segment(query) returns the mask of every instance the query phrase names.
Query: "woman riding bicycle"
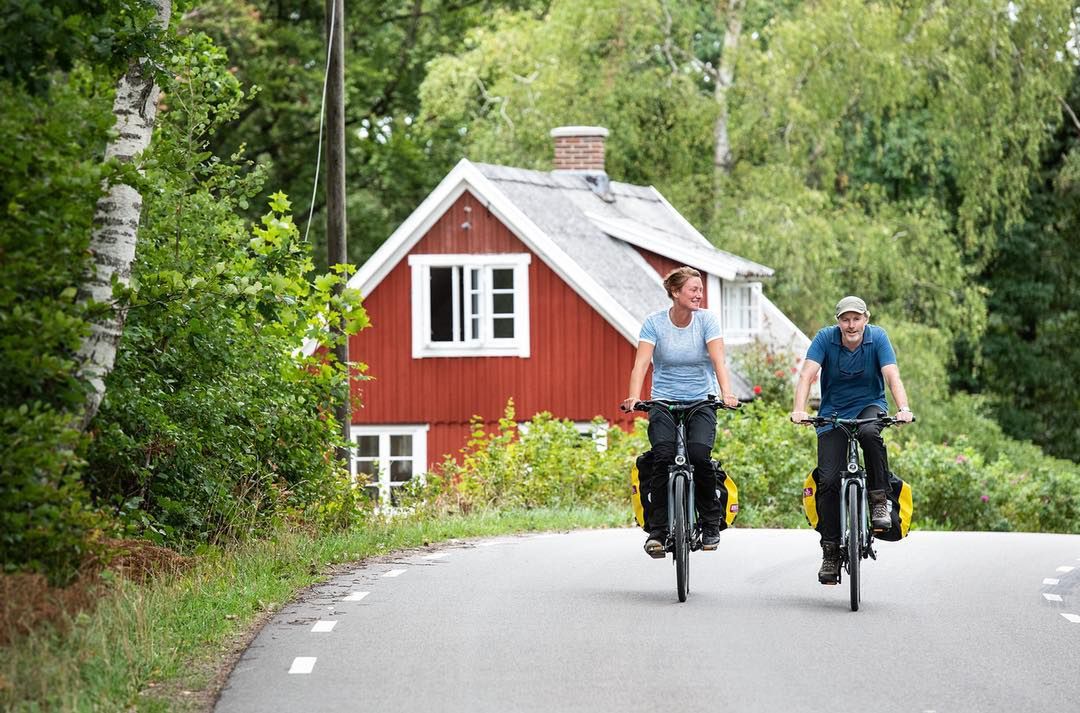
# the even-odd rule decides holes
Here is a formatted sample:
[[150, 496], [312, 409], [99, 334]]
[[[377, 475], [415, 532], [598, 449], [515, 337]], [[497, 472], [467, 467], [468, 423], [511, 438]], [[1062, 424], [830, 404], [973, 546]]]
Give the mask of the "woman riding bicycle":
[[[621, 404], [622, 411], [630, 411], [639, 399], [649, 365], [653, 365], [651, 398], [683, 402], [697, 401], [722, 392], [725, 405], [735, 407], [738, 401], [730, 386], [720, 325], [715, 315], [702, 307], [704, 288], [700, 273], [691, 267], [679, 267], [664, 278], [664, 285], [672, 304], [670, 308], [650, 314], [643, 323], [629, 383], [628, 396]], [[702, 550], [716, 550], [724, 515], [716, 491], [716, 478], [710, 459], [716, 433], [716, 415], [712, 408], [696, 410], [686, 425], [687, 457], [694, 469], [695, 499], [699, 520], [702, 525]], [[676, 427], [663, 408], [650, 409], [648, 433], [653, 453], [652, 473], [642, 474], [642, 501], [645, 506], [645, 527], [649, 533], [644, 550], [653, 557], [664, 557], [666, 530], [666, 486], [669, 465], [674, 464]]]
[[[863, 299], [848, 295], [837, 303], [835, 313], [837, 324], [820, 330], [810, 345], [795, 389], [794, 408], [790, 416], [794, 423], [800, 424], [807, 420], [806, 405], [811, 383], [817, 374], [821, 372], [821, 398], [819, 414], [828, 417], [836, 415], [842, 418], [868, 418], [887, 414], [884, 386], [886, 382], [898, 408], [897, 421], [910, 422], [913, 417], [889, 338], [883, 328], [868, 324], [870, 314]], [[847, 438], [840, 430], [827, 425], [818, 429], [818, 484], [816, 498], [823, 559], [818, 577], [821, 584], [836, 584], [839, 580], [840, 557], [839, 542], [840, 483], [847, 460]], [[886, 448], [881, 436], [882, 426], [871, 423], [859, 427], [858, 439], [863, 451], [869, 486], [868, 496], [871, 512], [871, 525], [877, 531], [891, 528], [886, 491], [889, 470]]]

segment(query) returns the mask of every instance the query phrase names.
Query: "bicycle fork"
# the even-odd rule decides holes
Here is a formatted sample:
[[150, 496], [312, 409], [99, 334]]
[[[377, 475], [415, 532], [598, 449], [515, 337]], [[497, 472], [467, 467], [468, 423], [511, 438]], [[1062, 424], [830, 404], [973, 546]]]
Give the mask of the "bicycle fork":
[[686, 481], [685, 490], [687, 497], [687, 522], [691, 532], [691, 549], [698, 549], [697, 528], [695, 514], [695, 496], [692, 467], [685, 464], [685, 457], [677, 456], [675, 465], [671, 466], [667, 485], [667, 496], [668, 538], [671, 539], [673, 535], [673, 524], [675, 520], [675, 507], [682, 507], [681, 503], [675, 503], [675, 478], [682, 478]]
[[[849, 477], [841, 478], [840, 495], [841, 549], [841, 556], [846, 559], [847, 545], [850, 538], [855, 537], [860, 546], [860, 553], [863, 558], [869, 557], [876, 560], [876, 553], [871, 545], [869, 528], [867, 524], [867, 514], [869, 510], [867, 490], [864, 474], [857, 471]], [[852, 532], [848, 531], [848, 489], [853, 487], [857, 489], [857, 498], [861, 512], [857, 520], [858, 524], [858, 532]]]

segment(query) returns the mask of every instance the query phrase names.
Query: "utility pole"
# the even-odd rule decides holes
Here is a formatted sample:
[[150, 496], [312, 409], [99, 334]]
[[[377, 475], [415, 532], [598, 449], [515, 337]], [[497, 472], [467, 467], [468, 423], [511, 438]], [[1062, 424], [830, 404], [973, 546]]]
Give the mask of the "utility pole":
[[[326, 97], [327, 111], [326, 143], [327, 165], [327, 254], [329, 267], [348, 262], [347, 249], [345, 194], [345, 129], [344, 106], [344, 0], [326, 0], [327, 34], [329, 56]], [[348, 340], [344, 335], [344, 323], [330, 325], [332, 331], [341, 341], [335, 348], [335, 355], [339, 363], [345, 365], [348, 375], [346, 396], [335, 405], [335, 416], [341, 426], [344, 441], [350, 444], [351, 407], [351, 373]], [[350, 448], [340, 447], [337, 451], [337, 457], [347, 469], [351, 469]], [[340, 295], [344, 288], [344, 282], [335, 288], [335, 292]]]

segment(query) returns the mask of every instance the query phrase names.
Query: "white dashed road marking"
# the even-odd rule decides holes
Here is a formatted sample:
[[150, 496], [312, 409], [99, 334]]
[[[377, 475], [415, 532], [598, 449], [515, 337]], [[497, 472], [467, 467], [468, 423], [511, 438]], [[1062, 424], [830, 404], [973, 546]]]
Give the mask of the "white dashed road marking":
[[394, 569], [386, 572], [381, 576], [385, 577], [397, 577], [406, 572], [406, 569]]
[[1058, 602], [1062, 601], [1062, 597], [1057, 594], [1047, 593], [1043, 593], [1044, 598], [1049, 601], [1056, 601]]
[[1066, 573], [1070, 572], [1075, 568], [1071, 566], [1060, 566], [1055, 570], [1058, 572]]
[[365, 597], [371, 592], [363, 591], [354, 591], [345, 597], [343, 601], [360, 601]]
[[1055, 585], [1059, 584], [1060, 579], [1054, 578], [1044, 578], [1043, 583], [1045, 585]]
[[447, 556], [448, 553], [443, 552], [434, 553], [425, 555], [422, 557], [425, 559], [433, 560], [442, 558]]
[[311, 630], [312, 633], [327, 633], [332, 631], [338, 621], [334, 620], [319, 620], [314, 625]]
[[1080, 623], [1080, 615], [1069, 613], [1061, 613], [1061, 615], [1069, 621], [1073, 623]]
[[288, 674], [308, 674], [312, 672], [316, 661], [316, 657], [295, 657], [292, 664]]

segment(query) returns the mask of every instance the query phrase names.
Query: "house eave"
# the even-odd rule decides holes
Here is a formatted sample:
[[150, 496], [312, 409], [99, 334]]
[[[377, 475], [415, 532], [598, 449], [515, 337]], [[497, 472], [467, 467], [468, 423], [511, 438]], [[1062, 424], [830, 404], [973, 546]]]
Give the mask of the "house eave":
[[[461, 159], [449, 173], [348, 281], [347, 287], [359, 290], [365, 296], [371, 294], [447, 210], [467, 190], [610, 324], [632, 344], [636, 344], [641, 322], [608, 293], [584, 268], [571, 258], [468, 159]], [[319, 346], [313, 339], [304, 343], [303, 354], [310, 355]]]

